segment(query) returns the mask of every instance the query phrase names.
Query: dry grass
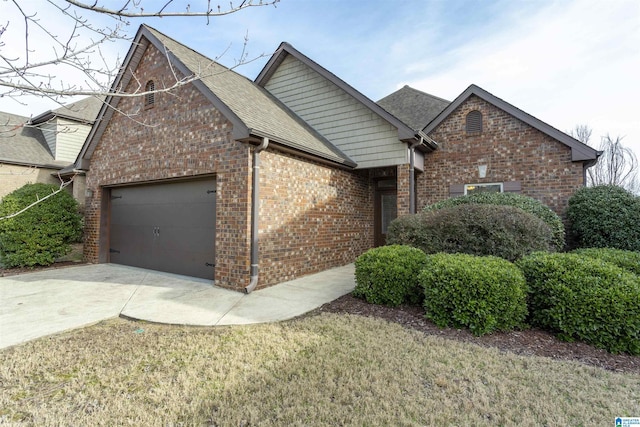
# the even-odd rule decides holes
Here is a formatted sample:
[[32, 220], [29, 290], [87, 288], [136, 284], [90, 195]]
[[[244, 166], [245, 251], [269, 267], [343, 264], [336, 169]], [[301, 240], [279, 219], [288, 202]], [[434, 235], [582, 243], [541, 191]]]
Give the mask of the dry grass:
[[574, 363], [501, 353], [497, 350], [427, 336], [380, 320], [350, 315], [324, 314], [279, 324], [216, 328], [169, 327], [114, 319], [92, 327], [39, 340], [0, 352], [0, 422], [23, 422], [29, 425], [218, 425], [223, 426], [294, 425], [613, 425], [614, 417], [640, 415], [640, 375], [622, 375]]

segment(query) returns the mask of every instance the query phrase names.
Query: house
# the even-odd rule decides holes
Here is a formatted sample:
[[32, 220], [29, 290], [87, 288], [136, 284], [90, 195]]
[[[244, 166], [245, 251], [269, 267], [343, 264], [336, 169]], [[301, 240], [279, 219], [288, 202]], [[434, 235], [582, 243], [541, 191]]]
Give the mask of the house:
[[[144, 87], [143, 96], [108, 96], [74, 166], [86, 172], [85, 258], [91, 262], [113, 262], [211, 279], [219, 286], [248, 291], [348, 263], [369, 248], [383, 243], [389, 221], [446, 197], [479, 190], [517, 191], [539, 198], [561, 213], [571, 192], [584, 184], [584, 169], [596, 161], [597, 152], [473, 85], [451, 103], [406, 87], [377, 104], [288, 44], [283, 42], [253, 82], [154, 29], [143, 25], [136, 35], [112, 89], [137, 94]], [[174, 73], [187, 78], [199, 72], [201, 77], [168, 93], [150, 91], [175, 82]], [[425, 110], [417, 114], [412, 103]], [[408, 101], [403, 93], [416, 95]]]
[[[86, 98], [79, 101], [43, 113], [33, 118], [0, 112], [0, 194], [0, 198], [28, 183], [41, 183], [60, 184], [60, 179], [67, 179], [73, 174], [64, 169], [74, 163], [97, 115], [102, 101], [95, 98]], [[84, 176], [76, 177], [70, 187], [76, 199], [82, 204], [84, 203]]]

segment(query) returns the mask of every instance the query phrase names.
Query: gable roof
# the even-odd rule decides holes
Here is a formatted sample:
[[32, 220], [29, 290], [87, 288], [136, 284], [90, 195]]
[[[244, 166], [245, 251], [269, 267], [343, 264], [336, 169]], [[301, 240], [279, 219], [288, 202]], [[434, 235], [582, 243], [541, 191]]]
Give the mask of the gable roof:
[[0, 112], [0, 163], [6, 163], [33, 166], [41, 166], [59, 169], [68, 164], [68, 162], [55, 161], [53, 155], [49, 150], [45, 139], [41, 131], [34, 127], [27, 125], [29, 118], [4, 112]]
[[104, 97], [87, 97], [75, 102], [60, 107], [56, 109], [47, 111], [29, 120], [31, 124], [39, 124], [50, 120], [56, 117], [63, 118], [87, 124], [93, 124], [103, 103]]
[[563, 132], [534, 117], [477, 86], [473, 84], [464, 91], [447, 107], [423, 129], [424, 133], [429, 134], [439, 125], [457, 108], [472, 95], [477, 96], [485, 101], [490, 103], [523, 122], [571, 148], [572, 157], [572, 161], [592, 161], [598, 158], [599, 152], [595, 149], [575, 139]]
[[404, 141], [412, 141], [416, 139], [416, 131], [396, 117], [338, 77], [326, 69], [297, 50], [290, 44], [286, 42], [282, 42], [255, 80], [259, 86], [264, 87], [278, 67], [289, 54], [335, 85], [351, 96], [374, 113], [398, 129], [398, 139]]
[[[355, 167], [356, 163], [304, 122], [273, 96], [247, 78], [176, 41], [151, 27], [141, 25], [121, 69], [112, 86], [112, 90], [126, 87], [133, 74], [125, 71], [136, 68], [149, 44], [166, 53], [169, 60], [183, 75], [190, 76], [202, 71], [204, 77], [191, 83], [233, 124], [233, 137], [238, 140], [267, 137], [276, 144], [348, 167]], [[95, 147], [113, 114], [113, 109], [108, 106], [117, 104], [117, 96], [109, 96], [101, 109], [98, 124], [91, 131], [77, 161], [77, 168], [85, 169]]]
[[377, 101], [377, 104], [414, 129], [421, 130], [451, 103], [451, 102], [405, 85], [404, 87], [392, 93]]

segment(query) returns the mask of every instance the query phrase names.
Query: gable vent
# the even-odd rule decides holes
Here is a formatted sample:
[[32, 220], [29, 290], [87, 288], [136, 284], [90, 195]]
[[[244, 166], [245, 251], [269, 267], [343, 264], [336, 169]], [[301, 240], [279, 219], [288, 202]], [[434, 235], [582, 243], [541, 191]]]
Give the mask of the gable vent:
[[483, 129], [482, 128], [482, 115], [479, 111], [475, 110], [468, 113], [466, 117], [466, 133], [481, 133]]
[[146, 83], [145, 88], [145, 92], [149, 92], [145, 95], [144, 104], [146, 106], [152, 106], [155, 102], [155, 94], [154, 92], [155, 88], [155, 84], [153, 80], [150, 80]]

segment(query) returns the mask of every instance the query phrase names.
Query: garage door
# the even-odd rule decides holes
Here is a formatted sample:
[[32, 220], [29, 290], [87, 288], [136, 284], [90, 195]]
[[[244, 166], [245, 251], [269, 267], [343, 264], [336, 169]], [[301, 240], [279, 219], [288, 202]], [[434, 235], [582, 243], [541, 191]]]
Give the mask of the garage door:
[[110, 224], [110, 242], [109, 246], [110, 262], [214, 280], [215, 254], [215, 179], [207, 180], [168, 183], [111, 189]]

